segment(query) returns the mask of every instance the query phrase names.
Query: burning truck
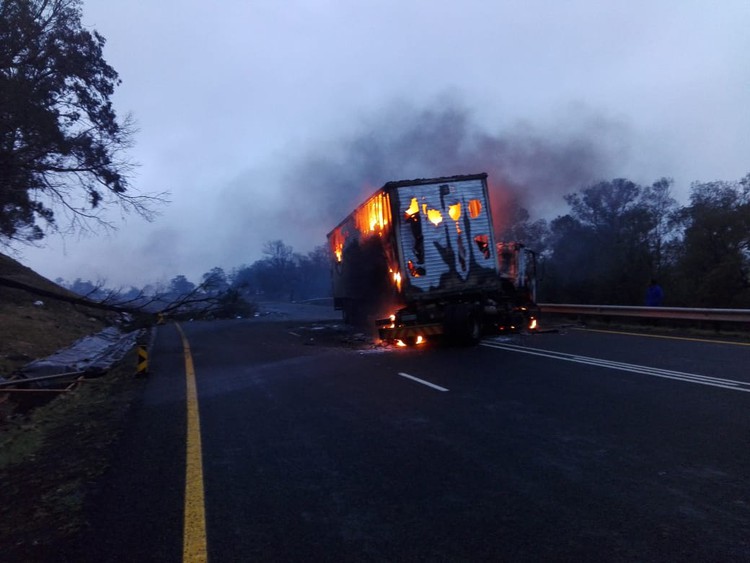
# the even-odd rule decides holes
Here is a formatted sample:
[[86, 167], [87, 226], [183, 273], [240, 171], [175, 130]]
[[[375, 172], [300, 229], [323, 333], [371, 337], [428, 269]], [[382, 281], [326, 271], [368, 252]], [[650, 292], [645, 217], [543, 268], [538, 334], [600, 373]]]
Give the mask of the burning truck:
[[470, 175], [388, 182], [357, 208], [327, 235], [331, 253], [334, 308], [342, 311], [345, 323], [360, 325], [375, 322], [381, 339], [407, 345], [418, 344], [431, 337], [441, 337], [454, 342], [475, 343], [486, 333], [508, 330], [535, 329], [538, 310], [535, 304], [535, 255], [520, 243], [495, 242], [487, 185], [487, 173]]

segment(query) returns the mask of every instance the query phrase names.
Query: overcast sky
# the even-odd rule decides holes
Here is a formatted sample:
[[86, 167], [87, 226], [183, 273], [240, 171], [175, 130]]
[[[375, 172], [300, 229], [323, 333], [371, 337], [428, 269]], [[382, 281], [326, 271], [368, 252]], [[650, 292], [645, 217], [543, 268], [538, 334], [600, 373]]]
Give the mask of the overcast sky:
[[181, 273], [193, 281], [216, 265], [229, 270], [260, 258], [263, 242], [280, 238], [302, 254], [325, 242], [325, 234], [372, 191], [389, 180], [487, 171], [494, 189], [514, 192], [534, 217], [553, 217], [562, 208], [562, 196], [597, 180], [624, 177], [647, 185], [664, 176], [674, 178], [674, 194], [685, 202], [691, 181], [737, 180], [750, 172], [750, 8], [748, 0], [511, 1], [503, 0], [329, 0], [207, 1], [84, 0], [84, 24], [106, 37], [105, 57], [123, 79], [113, 101], [120, 116], [132, 112], [140, 129], [130, 156], [140, 165], [131, 184], [142, 193], [169, 191], [171, 202], [154, 222], [112, 213], [118, 232], [91, 238], [49, 237], [45, 249], [21, 248], [23, 262], [49, 278], [105, 280], [110, 287], [166, 281]]

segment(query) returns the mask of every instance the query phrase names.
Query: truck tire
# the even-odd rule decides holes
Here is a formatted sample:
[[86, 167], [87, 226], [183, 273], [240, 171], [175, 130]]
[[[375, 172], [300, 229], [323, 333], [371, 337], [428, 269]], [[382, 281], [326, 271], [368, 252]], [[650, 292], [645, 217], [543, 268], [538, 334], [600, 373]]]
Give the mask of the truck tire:
[[476, 345], [481, 340], [482, 332], [481, 316], [469, 305], [465, 304], [458, 304], [447, 308], [446, 313], [444, 327], [444, 331], [447, 338], [450, 343], [458, 345]]
[[466, 325], [466, 330], [465, 341], [467, 345], [477, 345], [481, 341], [482, 333], [482, 325], [476, 313], [470, 312]]

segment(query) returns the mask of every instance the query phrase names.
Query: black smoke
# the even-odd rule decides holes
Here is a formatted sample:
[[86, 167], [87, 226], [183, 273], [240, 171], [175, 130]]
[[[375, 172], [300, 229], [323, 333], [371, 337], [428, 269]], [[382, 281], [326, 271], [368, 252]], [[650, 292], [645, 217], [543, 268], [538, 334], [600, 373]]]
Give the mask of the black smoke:
[[378, 188], [388, 181], [487, 172], [497, 230], [521, 207], [527, 208], [532, 218], [563, 204], [562, 196], [617, 173], [627, 144], [625, 128], [617, 122], [582, 112], [575, 112], [548, 125], [520, 121], [510, 127], [478, 122], [473, 112], [458, 102], [442, 102], [426, 108], [416, 108], [407, 104], [395, 104], [367, 116], [348, 133], [335, 140], [321, 141], [298, 160], [292, 160], [283, 181], [282, 190], [296, 201], [295, 224], [309, 232], [327, 232]]

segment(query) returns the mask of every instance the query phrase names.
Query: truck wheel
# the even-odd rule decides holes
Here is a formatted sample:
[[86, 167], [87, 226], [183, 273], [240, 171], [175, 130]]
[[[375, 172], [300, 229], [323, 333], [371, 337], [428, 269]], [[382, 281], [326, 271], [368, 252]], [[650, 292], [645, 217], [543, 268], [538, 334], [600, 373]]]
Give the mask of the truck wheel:
[[475, 345], [479, 343], [481, 339], [482, 333], [482, 327], [480, 322], [475, 314], [470, 314], [467, 320], [466, 333], [466, 343], [470, 345]]
[[411, 348], [412, 347], [416, 346], [417, 342], [417, 338], [413, 336], [409, 337], [404, 337], [402, 340], [406, 346]]
[[482, 327], [479, 316], [467, 304], [460, 304], [450, 308], [446, 311], [445, 332], [450, 342], [460, 345], [475, 345], [480, 341], [482, 334]]

